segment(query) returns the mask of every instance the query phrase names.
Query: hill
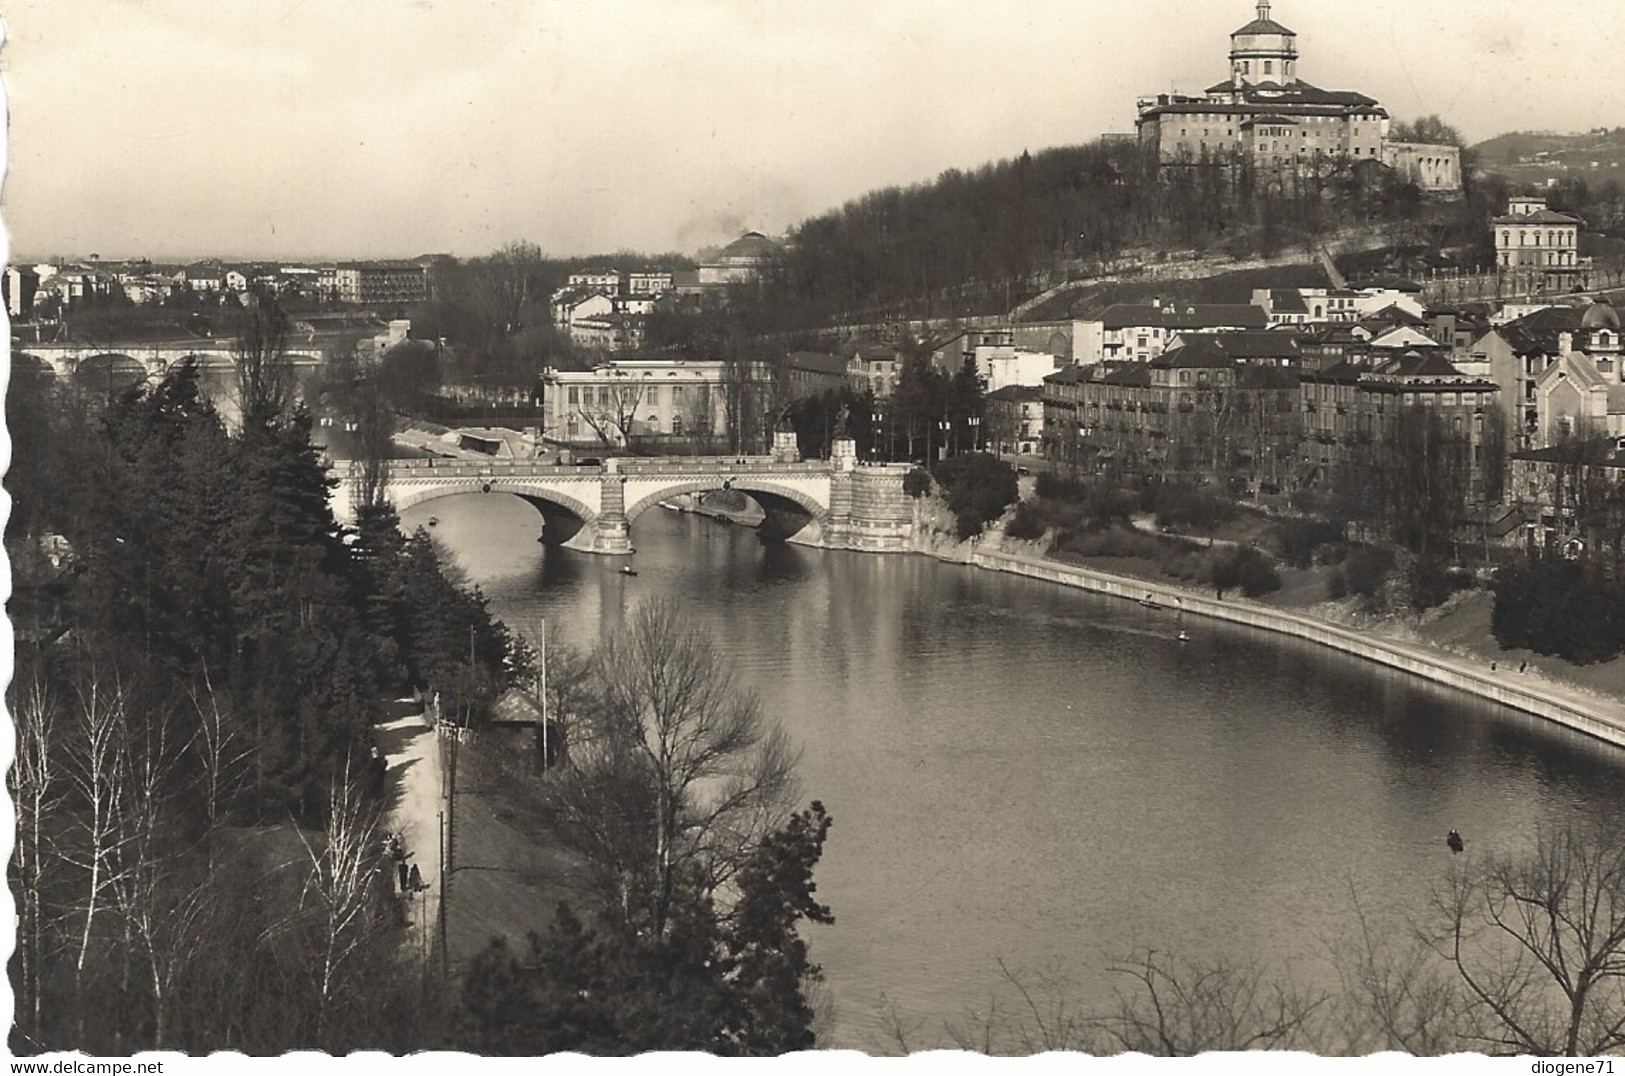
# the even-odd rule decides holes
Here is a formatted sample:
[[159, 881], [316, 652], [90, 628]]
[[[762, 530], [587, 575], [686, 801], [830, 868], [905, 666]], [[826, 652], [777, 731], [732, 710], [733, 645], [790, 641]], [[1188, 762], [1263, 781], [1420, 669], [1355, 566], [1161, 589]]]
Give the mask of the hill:
[[1625, 182], [1625, 126], [1571, 134], [1548, 132], [1507, 132], [1470, 147], [1484, 170], [1504, 175], [1509, 181], [1545, 186], [1547, 181], [1573, 176], [1604, 180], [1611, 178]]
[[770, 319], [780, 329], [917, 317], [952, 317], [1003, 312], [1065, 280], [1122, 273], [1136, 248], [1196, 255], [1218, 253], [1237, 260], [1311, 249], [1337, 231], [1399, 221], [1427, 224], [1434, 249], [1477, 243], [1487, 208], [1464, 203], [1434, 205], [1418, 189], [1374, 162], [1356, 162], [1317, 176], [1269, 177], [1245, 163], [1160, 170], [1133, 141], [1104, 139], [1085, 145], [1053, 148], [965, 171], [951, 170], [928, 183], [876, 191], [803, 223], [791, 234], [781, 271], [764, 289], [769, 304], [778, 308]]

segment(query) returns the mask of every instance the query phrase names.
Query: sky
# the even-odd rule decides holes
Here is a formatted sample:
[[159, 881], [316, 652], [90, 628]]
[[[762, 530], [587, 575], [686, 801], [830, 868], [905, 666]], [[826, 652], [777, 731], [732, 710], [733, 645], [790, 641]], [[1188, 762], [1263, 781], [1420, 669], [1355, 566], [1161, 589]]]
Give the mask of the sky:
[[[9, 165], [0, 206], [16, 256], [299, 259], [477, 255], [523, 240], [561, 257], [627, 250], [695, 252], [754, 229], [774, 234], [876, 188], [925, 182], [945, 171], [1133, 129], [1135, 97], [1168, 90], [1197, 91], [1227, 75], [1228, 34], [1255, 15], [1243, 0], [301, 0], [4, 0], [0, 70], [9, 106]], [[1595, 0], [1280, 0], [1271, 15], [1298, 33], [1301, 77], [1319, 86], [1369, 93], [1400, 120], [1437, 112], [1473, 141], [1521, 128], [1572, 131], [1623, 124], [1618, 9]]]

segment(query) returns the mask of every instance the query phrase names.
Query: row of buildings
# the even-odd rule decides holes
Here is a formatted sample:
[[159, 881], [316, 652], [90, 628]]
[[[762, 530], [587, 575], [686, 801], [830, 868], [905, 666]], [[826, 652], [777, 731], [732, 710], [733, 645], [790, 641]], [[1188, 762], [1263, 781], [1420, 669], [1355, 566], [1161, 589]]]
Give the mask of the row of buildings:
[[413, 260], [388, 260], [317, 264], [236, 264], [211, 260], [182, 265], [156, 263], [143, 259], [125, 262], [103, 262], [97, 259], [79, 263], [54, 262], [8, 266], [2, 279], [7, 310], [14, 319], [31, 318], [37, 309], [58, 309], [117, 298], [136, 304], [162, 303], [178, 295], [226, 296], [262, 291], [328, 301], [378, 305], [416, 302], [428, 298], [432, 257]]
[[[1043, 449], [1052, 459], [1093, 469], [1211, 481], [1241, 478], [1259, 490], [1277, 492], [1328, 485], [1341, 468], [1361, 465], [1410, 409], [1426, 408], [1469, 450], [1480, 489], [1502, 454], [1517, 460], [1581, 436], [1625, 437], [1625, 403], [1619, 315], [1609, 303], [1582, 299], [1552, 305], [1424, 309], [1414, 294], [1387, 284], [1355, 293], [1356, 319], [1297, 320], [1302, 308], [1335, 296], [1316, 289], [1258, 292], [1249, 315], [1244, 307], [1155, 304], [1107, 311], [1103, 323], [1129, 327], [1127, 340], [1049, 375], [1043, 387]], [[1373, 311], [1373, 299], [1393, 300]]]
[[646, 319], [658, 303], [684, 297], [698, 297], [723, 293], [728, 287], [753, 282], [778, 258], [782, 248], [778, 242], [754, 230], [746, 233], [692, 268], [621, 273], [611, 268], [573, 272], [551, 298], [552, 322], [580, 349], [601, 353], [638, 349], [644, 344]]

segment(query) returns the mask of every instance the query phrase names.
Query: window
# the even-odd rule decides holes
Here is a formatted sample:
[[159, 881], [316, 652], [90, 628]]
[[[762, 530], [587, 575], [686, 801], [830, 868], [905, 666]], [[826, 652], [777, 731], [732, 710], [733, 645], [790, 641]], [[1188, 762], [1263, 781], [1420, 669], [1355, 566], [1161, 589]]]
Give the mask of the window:
[[1273, 74], [1273, 62], [1269, 60], [1264, 60], [1264, 74]]
[[567, 401], [569, 405], [574, 406], [579, 405], [579, 391], [578, 387], [573, 385], [568, 387], [567, 392]]
[[673, 435], [680, 436], [683, 432], [683, 420], [681, 414], [673, 414], [671, 421], [671, 431]]

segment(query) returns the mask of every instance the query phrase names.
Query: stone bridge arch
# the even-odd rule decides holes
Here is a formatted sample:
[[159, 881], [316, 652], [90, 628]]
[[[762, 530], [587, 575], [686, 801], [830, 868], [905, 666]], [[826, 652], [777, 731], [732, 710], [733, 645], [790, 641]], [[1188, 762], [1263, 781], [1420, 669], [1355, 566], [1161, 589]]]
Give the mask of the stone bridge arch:
[[20, 376], [41, 379], [52, 380], [57, 377], [57, 370], [49, 361], [35, 354], [27, 352], [14, 352], [12, 358], [12, 376], [14, 380]]
[[131, 355], [120, 352], [103, 352], [83, 357], [74, 367], [72, 378], [76, 383], [90, 387], [105, 387], [110, 390], [121, 390], [146, 381], [150, 375], [147, 366]]
[[[748, 475], [709, 475], [674, 481], [646, 494], [626, 508], [625, 517], [629, 525], [648, 509], [673, 496], [729, 489], [752, 495], [768, 514], [769, 520], [764, 522], [763, 533], [780, 540], [796, 535], [815, 542], [822, 533], [829, 512], [828, 507], [812, 496], [791, 486]], [[805, 520], [786, 518], [793, 515], [792, 508], [805, 516]]]
[[491, 477], [472, 476], [448, 480], [440, 480], [415, 488], [410, 482], [392, 483], [386, 487], [390, 499], [399, 514], [410, 508], [448, 497], [475, 494], [507, 494], [517, 497], [531, 505], [544, 519], [544, 537], [549, 544], [566, 544], [583, 532], [590, 534], [599, 514], [583, 502], [561, 490], [535, 483]]

